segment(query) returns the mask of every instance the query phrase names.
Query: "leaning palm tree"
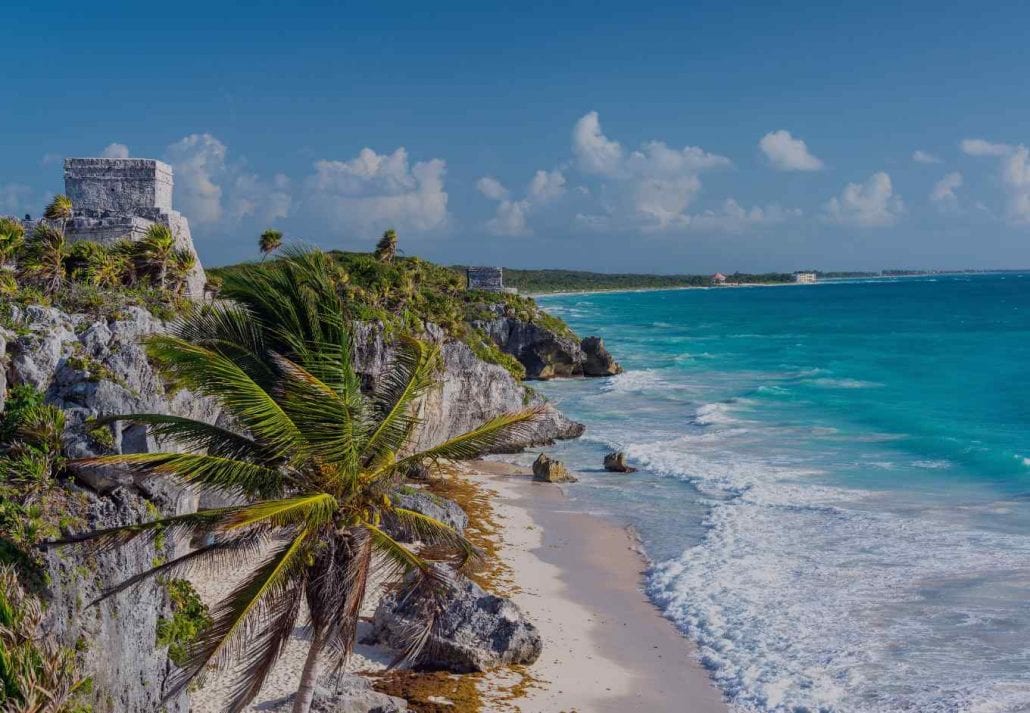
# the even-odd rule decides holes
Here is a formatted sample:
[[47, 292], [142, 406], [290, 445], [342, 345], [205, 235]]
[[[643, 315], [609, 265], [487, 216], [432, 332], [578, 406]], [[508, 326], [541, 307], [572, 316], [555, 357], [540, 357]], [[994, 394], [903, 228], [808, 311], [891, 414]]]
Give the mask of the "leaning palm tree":
[[270, 253], [277, 250], [282, 246], [283, 238], [282, 232], [274, 229], [266, 229], [261, 235], [259, 241], [259, 247], [262, 254], [262, 263]]
[[171, 279], [171, 289], [175, 294], [180, 295], [183, 293], [188, 283], [189, 274], [193, 271], [197, 264], [197, 259], [193, 251], [187, 248], [178, 248], [173, 251], [170, 261], [168, 272]]
[[54, 223], [60, 223], [60, 230], [63, 236], [68, 221], [72, 217], [73, 211], [73, 206], [69, 197], [62, 194], [55, 196], [45, 209], [44, 214], [45, 219]]
[[175, 240], [171, 229], [165, 225], [156, 223], [149, 226], [144, 236], [136, 245], [138, 257], [142, 271], [152, 275], [158, 288], [165, 289], [169, 267], [175, 253]]
[[[418, 424], [415, 405], [432, 384], [439, 362], [438, 349], [416, 339], [401, 340], [373, 395], [364, 394], [354, 368], [337, 267], [329, 255], [296, 252], [271, 267], [227, 276], [222, 293], [236, 304], [207, 306], [178, 325], [172, 334], [150, 337], [147, 351], [172, 383], [217, 400], [238, 427], [222, 427], [169, 415], [135, 414], [108, 418], [145, 425], [162, 441], [170, 439], [191, 452], [109, 455], [77, 461], [72, 467], [126, 467], [140, 476], [172, 475], [196, 488], [237, 496], [244, 504], [72, 536], [63, 543], [81, 543], [102, 550], [168, 535], [202, 536], [208, 544], [127, 580], [103, 595], [108, 597], [156, 575], [177, 576], [197, 565], [240, 567], [249, 555], [262, 554], [261, 561], [212, 612], [213, 622], [188, 649], [187, 660], [172, 682], [167, 696], [174, 696], [211, 664], [239, 663], [227, 710], [236, 713], [253, 699], [289, 639], [306, 601], [311, 634], [310, 646], [292, 711], [308, 713], [321, 664], [340, 672], [354, 644], [359, 614], [373, 573], [394, 580], [405, 598], [421, 605], [425, 626], [414, 632], [402, 659], [416, 655], [431, 633], [456, 571], [472, 566], [481, 553], [455, 530], [434, 518], [394, 505], [390, 495], [413, 466], [476, 455], [518, 434], [538, 413], [532, 409], [495, 417], [474, 430], [417, 453], [410, 450], [412, 433]], [[428, 547], [420, 551], [408, 548], [389, 533], [409, 532]]]
[[388, 229], [384, 233], [382, 237], [377, 243], [374, 253], [374, 257], [379, 261], [389, 263], [395, 259], [397, 252], [397, 235], [396, 231], [392, 229]]

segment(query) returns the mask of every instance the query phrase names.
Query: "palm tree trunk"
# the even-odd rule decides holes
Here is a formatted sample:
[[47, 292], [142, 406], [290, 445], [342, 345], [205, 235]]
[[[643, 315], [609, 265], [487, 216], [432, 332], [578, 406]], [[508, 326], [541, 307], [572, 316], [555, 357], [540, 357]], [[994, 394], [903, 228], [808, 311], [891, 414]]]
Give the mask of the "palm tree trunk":
[[294, 698], [292, 713], [309, 713], [312, 703], [319, 670], [319, 663], [318, 658], [324, 643], [320, 635], [314, 634], [305, 663], [297, 693]]

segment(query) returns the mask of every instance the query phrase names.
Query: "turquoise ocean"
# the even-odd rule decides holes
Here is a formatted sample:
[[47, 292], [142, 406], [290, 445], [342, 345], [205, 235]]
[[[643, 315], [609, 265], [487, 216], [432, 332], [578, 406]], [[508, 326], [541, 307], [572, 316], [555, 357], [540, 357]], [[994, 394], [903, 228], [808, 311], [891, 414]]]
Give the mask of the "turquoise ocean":
[[[739, 711], [971, 711], [1030, 711], [1030, 273], [830, 282], [809, 286], [559, 295], [540, 298], [541, 305], [567, 321], [579, 334], [600, 334], [627, 371], [613, 378], [546, 382], [539, 389], [587, 427], [585, 438], [549, 449], [583, 475], [570, 489], [570, 507], [611, 516], [636, 529], [651, 564], [645, 586], [654, 603], [694, 642], [713, 678]], [[606, 474], [598, 466], [609, 449], [623, 449], [641, 472], [631, 475]]]

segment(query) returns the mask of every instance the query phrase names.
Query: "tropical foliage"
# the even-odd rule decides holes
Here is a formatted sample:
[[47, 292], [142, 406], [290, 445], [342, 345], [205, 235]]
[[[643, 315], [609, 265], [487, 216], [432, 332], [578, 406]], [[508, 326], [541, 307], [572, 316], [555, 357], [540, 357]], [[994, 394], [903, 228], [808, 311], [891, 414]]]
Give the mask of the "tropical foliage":
[[[293, 253], [264, 267], [226, 274], [222, 293], [232, 304], [210, 306], [179, 323], [171, 334], [151, 337], [147, 349], [170, 382], [219, 401], [237, 426], [230, 428], [160, 414], [135, 414], [110, 417], [148, 426], [153, 434], [187, 447], [189, 452], [110, 455], [75, 462], [75, 468], [122, 466], [141, 476], [172, 475], [199, 489], [237, 496], [244, 504], [72, 536], [64, 541], [103, 550], [166, 536], [201, 537], [208, 544], [132, 578], [107, 593], [112, 596], [151, 576], [177, 577], [197, 566], [253, 566], [230, 595], [211, 610], [211, 623], [187, 649], [168, 695], [174, 695], [212, 664], [234, 664], [235, 682], [227, 710], [239, 711], [256, 695], [306, 607], [311, 631], [310, 650], [294, 706], [296, 713], [308, 712], [320, 664], [339, 672], [353, 647], [359, 614], [371, 576], [386, 577], [422, 607], [424, 626], [413, 632], [402, 658], [414, 655], [429, 637], [455, 572], [475, 565], [481, 553], [450, 526], [425, 515], [395, 506], [390, 495], [412, 467], [479, 454], [518, 434], [536, 414], [535, 409], [499, 416], [470, 432], [420, 452], [410, 452], [410, 438], [418, 423], [415, 404], [433, 383], [439, 361], [438, 349], [411, 338], [399, 338], [391, 367], [380, 377], [373, 394], [365, 394], [352, 364], [346, 279], [332, 256], [319, 252]], [[389, 534], [401, 530], [413, 535], [426, 546], [417, 552]]]
[[8, 565], [0, 565], [0, 710], [16, 713], [87, 713], [90, 709], [79, 700], [81, 694], [89, 693], [90, 681], [77, 674], [75, 652], [59, 645], [42, 631], [44, 613], [39, 600], [25, 590], [19, 582], [14, 568]]
[[396, 231], [392, 229], [388, 229], [384, 233], [381, 239], [377, 242], [374, 253], [374, 257], [381, 262], [391, 263], [396, 257], [397, 253], [397, 242], [398, 240]]
[[283, 235], [281, 231], [270, 228], [261, 233], [259, 240], [259, 247], [263, 260], [271, 253], [281, 248], [283, 240]]
[[116, 309], [131, 304], [140, 304], [166, 317], [184, 307], [183, 297], [189, 276], [196, 266], [196, 257], [191, 251], [177, 247], [172, 231], [166, 225], [152, 224], [144, 237], [136, 242], [126, 239], [107, 245], [81, 240], [69, 244], [64, 230], [74, 211], [67, 196], [57, 196], [45, 210], [43, 220], [36, 223], [27, 237], [22, 222], [10, 217], [0, 217], [0, 294], [11, 301], [25, 303], [53, 303], [71, 310], [93, 312]]

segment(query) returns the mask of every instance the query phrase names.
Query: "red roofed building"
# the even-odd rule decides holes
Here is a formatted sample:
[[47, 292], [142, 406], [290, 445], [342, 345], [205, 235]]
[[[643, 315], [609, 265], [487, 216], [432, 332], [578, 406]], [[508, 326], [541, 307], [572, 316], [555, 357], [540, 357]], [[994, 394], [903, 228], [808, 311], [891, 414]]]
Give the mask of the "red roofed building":
[[723, 284], [727, 280], [726, 276], [720, 273], [716, 273], [710, 277], [712, 284]]

